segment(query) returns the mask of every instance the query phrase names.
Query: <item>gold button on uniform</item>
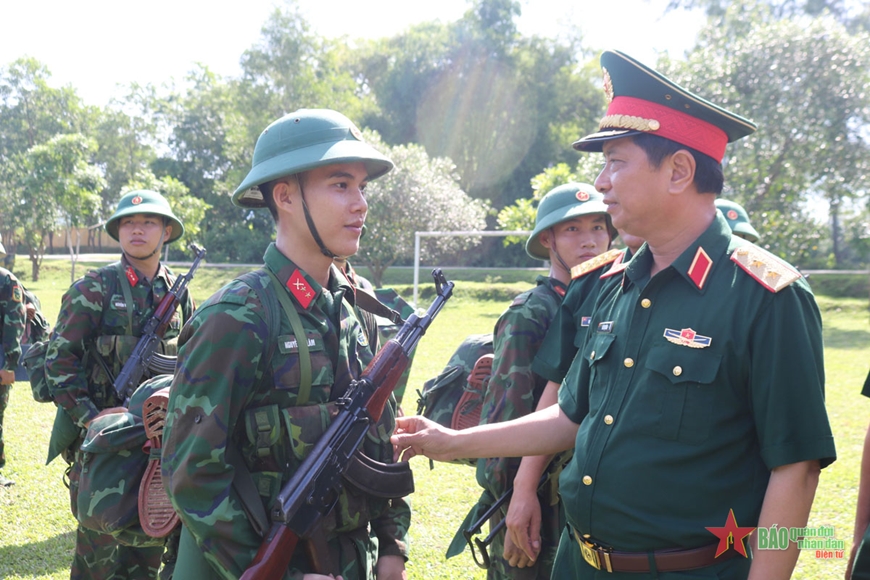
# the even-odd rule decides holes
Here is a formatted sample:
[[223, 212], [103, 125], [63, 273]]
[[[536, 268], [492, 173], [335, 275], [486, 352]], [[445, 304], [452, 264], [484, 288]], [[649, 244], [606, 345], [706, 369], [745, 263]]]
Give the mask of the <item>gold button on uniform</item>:
[[682, 369], [680, 366], [676, 366], [673, 368], [673, 372], [674, 376], [679, 376], [681, 375], [683, 370]]
[[650, 307], [651, 305], [651, 300], [647, 298], [644, 298], [641, 302], [641, 306], [646, 309]]
[[592, 351], [590, 355], [590, 360], [594, 360], [595, 356], [595, 351]]
[[624, 363], [625, 367], [630, 368], [634, 366], [634, 362], [633, 359], [629, 358], [624, 359]]
[[604, 420], [605, 424], [610, 425], [612, 424], [614, 420], [612, 416], [610, 415], [606, 415], [604, 418]]
[[592, 479], [590, 476], [586, 475], [585, 475], [582, 480], [585, 485], [587, 485], [587, 486], [592, 484]]

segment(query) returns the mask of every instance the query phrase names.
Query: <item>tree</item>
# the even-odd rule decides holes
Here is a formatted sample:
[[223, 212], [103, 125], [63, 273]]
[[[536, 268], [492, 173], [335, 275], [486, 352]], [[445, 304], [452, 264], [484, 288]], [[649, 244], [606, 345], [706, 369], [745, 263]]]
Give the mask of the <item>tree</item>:
[[[832, 218], [831, 240], [839, 240], [838, 213], [844, 199], [867, 191], [870, 149], [862, 131], [866, 131], [870, 109], [870, 97], [866, 90], [870, 65], [870, 38], [864, 32], [853, 36], [830, 17], [771, 20], [765, 9], [751, 2], [736, 2], [728, 9], [724, 21], [707, 27], [702, 33], [698, 46], [685, 63], [665, 61], [659, 64], [662, 71], [716, 103], [754, 120], [760, 127], [755, 134], [729, 146], [726, 158], [727, 194], [743, 204], [762, 235], [762, 245], [802, 266], [823, 261], [824, 227], [805, 210], [808, 201], [822, 197], [827, 200]], [[835, 262], [839, 262], [839, 248], [835, 245]]]
[[[485, 202], [471, 199], [459, 186], [454, 164], [447, 158], [430, 158], [420, 145], [386, 146], [375, 132], [364, 131], [365, 139], [377, 149], [392, 159], [396, 165], [395, 170], [367, 185], [368, 216], [366, 222], [366, 235], [362, 238], [359, 254], [353, 259], [369, 267], [374, 286], [380, 286], [385, 271], [398, 261], [408, 262], [414, 257], [415, 231], [460, 230], [472, 231], [486, 229], [485, 216], [490, 206]], [[465, 249], [480, 241], [466, 237], [427, 238], [421, 245], [422, 258], [433, 261], [451, 253]]]
[[20, 230], [22, 242], [27, 245], [32, 267], [32, 280], [39, 280], [39, 271], [45, 251], [45, 240], [48, 234], [61, 226], [65, 228], [73, 266], [71, 273], [74, 281], [77, 253], [73, 248], [73, 231], [80, 227], [90, 225], [97, 219], [100, 205], [99, 191], [104, 187], [105, 183], [97, 168], [88, 163], [97, 146], [94, 141], [79, 134], [67, 135], [58, 135], [14, 157], [9, 181], [14, 183], [17, 203], [12, 206], [11, 216], [16, 229]]

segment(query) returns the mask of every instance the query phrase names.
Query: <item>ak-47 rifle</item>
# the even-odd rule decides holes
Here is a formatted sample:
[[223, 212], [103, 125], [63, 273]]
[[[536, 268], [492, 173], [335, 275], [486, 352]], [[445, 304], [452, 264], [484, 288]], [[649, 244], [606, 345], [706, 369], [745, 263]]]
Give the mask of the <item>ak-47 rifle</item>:
[[160, 302], [150, 320], [146, 323], [141, 336], [129, 358], [114, 381], [113, 385], [119, 399], [127, 406], [129, 398], [139, 385], [146, 369], [153, 369], [165, 374], [174, 372], [175, 362], [174, 357], [167, 357], [155, 352], [180, 303], [182, 295], [206, 253], [205, 249], [191, 243], [189, 247], [196, 255], [189, 271], [176, 279], [173, 285]]
[[299, 540], [310, 538], [320, 520], [332, 510], [338, 499], [342, 485], [342, 478], [352, 457], [362, 442], [370, 425], [377, 422], [390, 395], [396, 386], [409, 362], [409, 355], [443, 306], [451, 296], [454, 284], [446, 280], [440, 269], [432, 271], [437, 296], [423, 316], [410, 315], [396, 336], [382, 347], [359, 378], [353, 382], [345, 395], [337, 401], [340, 411], [293, 476], [281, 490], [270, 512], [272, 525], [251, 565], [242, 576], [240, 580], [267, 580], [281, 577], [287, 569]]

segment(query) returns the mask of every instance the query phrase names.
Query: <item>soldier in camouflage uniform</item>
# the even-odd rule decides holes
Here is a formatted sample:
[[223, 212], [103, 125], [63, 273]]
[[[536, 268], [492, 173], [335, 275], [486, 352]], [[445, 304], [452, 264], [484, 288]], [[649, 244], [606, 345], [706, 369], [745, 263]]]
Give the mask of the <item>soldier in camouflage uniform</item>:
[[[142, 190], [131, 192], [122, 197], [115, 212], [105, 225], [106, 232], [120, 243], [123, 253], [120, 261], [89, 272], [70, 287], [64, 295], [57, 322], [46, 353], [46, 381], [58, 410], [52, 433], [48, 462], [60, 453], [71, 464], [69, 484], [73, 514], [77, 513], [78, 475], [82, 459], [79, 449], [86, 427], [102, 412], [123, 405], [113, 389], [113, 381], [132, 352], [145, 325], [174, 282], [174, 275], [159, 261], [164, 244], [173, 242], [184, 233], [183, 225], [173, 214], [166, 199], [157, 192]], [[78, 526], [71, 579], [151, 579], [157, 576], [163, 548], [137, 548], [121, 545], [114, 537]], [[175, 342], [181, 327], [181, 314], [177, 312], [164, 336], [162, 354], [175, 354]], [[193, 307], [189, 295], [181, 299], [184, 320], [191, 316]]]
[[[526, 251], [531, 257], [551, 261], [549, 276], [538, 276], [536, 287], [517, 296], [495, 325], [493, 371], [484, 396], [480, 424], [486, 424], [511, 420], [533, 412], [547, 380], [532, 373], [531, 364], [566, 292], [573, 268], [607, 251], [615, 234], [600, 195], [588, 184], [569, 183], [553, 189], [542, 198], [537, 211], [536, 226], [526, 244]], [[543, 487], [538, 497], [542, 507], [544, 549], [534, 563], [503, 534], [497, 535], [490, 549], [492, 563], [488, 571], [488, 578], [540, 579], [549, 578], [562, 525], [555, 477]], [[520, 460], [516, 458], [491, 458], [478, 460], [477, 478], [492, 500], [502, 495], [511, 484]]]
[[[0, 471], [6, 465], [5, 448], [3, 438], [3, 421], [5, 410], [8, 404], [10, 392], [15, 379], [15, 373], [21, 353], [20, 341], [25, 329], [25, 311], [22, 287], [15, 276], [9, 271], [4, 268], [0, 268], [0, 316], [2, 316], [2, 337], [3, 359], [0, 371]], [[0, 474], [0, 487], [5, 487], [13, 485], [13, 481]]]
[[[266, 249], [263, 268], [223, 287], [203, 304], [180, 337], [179, 364], [171, 391], [164, 434], [163, 479], [183, 526], [177, 569], [178, 578], [238, 578], [251, 563], [262, 541], [259, 524], [284, 483], [291, 477], [336, 413], [336, 401], [372, 358], [377, 337], [365, 335], [351, 285], [334, 264], [332, 258], [356, 253], [367, 209], [363, 190], [367, 182], [392, 170], [393, 163], [364, 142], [354, 124], [335, 110], [299, 110], [272, 123], [258, 138], [251, 170], [232, 198], [237, 206], [269, 209], [277, 225], [276, 241]], [[380, 499], [346, 482], [337, 504], [321, 525], [319, 558], [328, 569], [315, 572], [300, 544], [283, 578], [327, 578], [319, 574], [339, 574], [346, 580], [404, 578], [410, 510], [402, 499]], [[389, 434], [393, 433], [396, 403], [392, 400], [363, 443], [365, 455], [382, 462], [393, 462]], [[300, 350], [300, 341], [308, 345], [308, 357]], [[275, 346], [269, 335], [279, 337]]]

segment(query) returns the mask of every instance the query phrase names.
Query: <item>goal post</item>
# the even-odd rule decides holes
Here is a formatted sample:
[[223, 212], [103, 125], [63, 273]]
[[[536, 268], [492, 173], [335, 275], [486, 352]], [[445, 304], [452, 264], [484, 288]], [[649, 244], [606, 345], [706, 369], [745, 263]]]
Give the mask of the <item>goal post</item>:
[[421, 238], [426, 237], [452, 237], [456, 236], [475, 237], [495, 237], [518, 236], [528, 237], [532, 231], [481, 230], [479, 231], [415, 231], [414, 267], [413, 288], [413, 307], [417, 308], [419, 281]]

